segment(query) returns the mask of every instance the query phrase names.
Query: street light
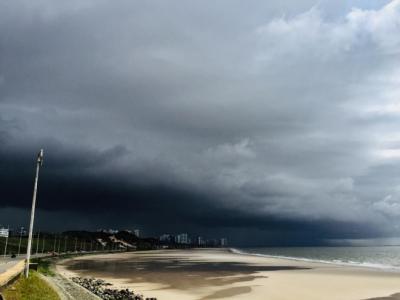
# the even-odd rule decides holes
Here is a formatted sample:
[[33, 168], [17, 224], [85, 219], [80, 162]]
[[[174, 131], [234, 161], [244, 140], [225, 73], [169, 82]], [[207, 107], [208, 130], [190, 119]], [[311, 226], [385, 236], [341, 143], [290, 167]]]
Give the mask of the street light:
[[30, 222], [29, 233], [27, 250], [26, 263], [25, 273], [25, 277], [28, 278], [29, 274], [29, 266], [31, 253], [32, 241], [32, 237], [34, 221], [35, 210], [36, 202], [37, 186], [38, 184], [39, 170], [43, 163], [43, 149], [41, 149], [38, 155], [37, 159], [36, 170], [36, 174], [34, 184], [32, 203]]
[[39, 231], [37, 236], [36, 251], [36, 256], [38, 253], [39, 246], [40, 236], [40, 231]]
[[22, 235], [24, 227], [21, 227], [20, 232], [20, 236], [18, 250], [18, 256], [19, 258], [21, 245], [22, 239]]

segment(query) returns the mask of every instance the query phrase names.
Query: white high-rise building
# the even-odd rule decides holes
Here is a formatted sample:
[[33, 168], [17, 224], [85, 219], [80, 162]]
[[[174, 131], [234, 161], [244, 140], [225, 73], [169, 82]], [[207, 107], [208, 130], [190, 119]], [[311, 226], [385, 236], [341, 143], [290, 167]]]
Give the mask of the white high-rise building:
[[220, 246], [223, 247], [227, 247], [228, 246], [228, 242], [227, 238], [221, 238], [220, 241]]
[[197, 246], [201, 246], [200, 247], [205, 245], [206, 243], [204, 239], [204, 237], [203, 239], [200, 235], [198, 238], [197, 236]]
[[188, 235], [187, 233], [182, 233], [175, 236], [175, 242], [179, 244], [189, 244], [189, 240]]

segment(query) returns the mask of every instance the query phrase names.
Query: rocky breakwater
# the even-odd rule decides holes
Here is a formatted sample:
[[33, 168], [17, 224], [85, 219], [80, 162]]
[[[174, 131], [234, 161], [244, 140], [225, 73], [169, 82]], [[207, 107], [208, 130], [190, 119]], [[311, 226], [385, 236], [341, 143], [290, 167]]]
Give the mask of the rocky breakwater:
[[91, 278], [73, 277], [72, 280], [74, 282], [85, 288], [101, 298], [105, 300], [158, 300], [155, 298], [144, 298], [143, 295], [136, 294], [128, 289], [114, 289], [110, 288], [111, 284], [99, 279]]

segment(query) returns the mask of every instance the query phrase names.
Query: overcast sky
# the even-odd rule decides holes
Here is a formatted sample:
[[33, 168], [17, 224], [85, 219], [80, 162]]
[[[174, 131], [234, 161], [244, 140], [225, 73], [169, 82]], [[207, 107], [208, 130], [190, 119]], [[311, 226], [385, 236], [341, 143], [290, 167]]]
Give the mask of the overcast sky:
[[39, 185], [37, 228], [43, 229], [140, 228], [148, 234], [159, 234], [165, 231], [228, 236], [234, 243], [271, 244], [302, 244], [323, 243], [331, 240], [393, 238], [400, 236], [400, 0], [342, 1], [289, 0], [271, 1], [20, 1], [0, 1], [0, 224], [15, 226], [28, 223], [36, 153], [42, 146], [46, 154]]

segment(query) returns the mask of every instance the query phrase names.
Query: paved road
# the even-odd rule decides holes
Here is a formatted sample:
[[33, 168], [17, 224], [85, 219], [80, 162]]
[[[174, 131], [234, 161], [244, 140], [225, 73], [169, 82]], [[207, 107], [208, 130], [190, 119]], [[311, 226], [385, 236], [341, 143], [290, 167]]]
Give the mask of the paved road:
[[[23, 260], [25, 260], [25, 255], [21, 255], [19, 257], [13, 258], [12, 258], [8, 256], [7, 257], [1, 256], [0, 259], [0, 274], [3, 273], [9, 269], [14, 266], [19, 262]], [[48, 254], [40, 254], [36, 255], [32, 255], [31, 257], [32, 259], [35, 258], [46, 256], [48, 256]]]
[[2, 258], [0, 261], [0, 274], [5, 272], [9, 269], [14, 266], [23, 259], [21, 258], [13, 258], [15, 259], [9, 258]]
[[[6, 271], [15, 265], [22, 260], [24, 260], [26, 256], [26, 254], [22, 254], [15, 258], [12, 258], [9, 256], [4, 257], [2, 254], [0, 257], [0, 274], [4, 273]], [[51, 254], [45, 253], [41, 254], [35, 254], [31, 256], [31, 259], [36, 258], [43, 257], [47, 257], [51, 256]], [[93, 251], [91, 252], [87, 251], [89, 252], [69, 253], [70, 254], [79, 254], [77, 255], [86, 254], [107, 253], [109, 252]], [[64, 253], [59, 253], [62, 254], [66, 254]]]
[[[55, 272], [55, 275], [52, 277], [48, 277], [41, 275], [58, 293], [62, 300], [74, 300], [78, 299], [83, 300], [99, 300], [101, 299], [87, 290], [61, 275]], [[17, 258], [5, 257], [7, 258], [1, 257], [0, 260], [0, 276], [8, 270], [20, 262], [25, 260], [25, 255], [21, 255], [21, 256]], [[40, 254], [36, 255], [33, 255], [32, 258], [47, 256], [50, 256], [47, 254]]]

